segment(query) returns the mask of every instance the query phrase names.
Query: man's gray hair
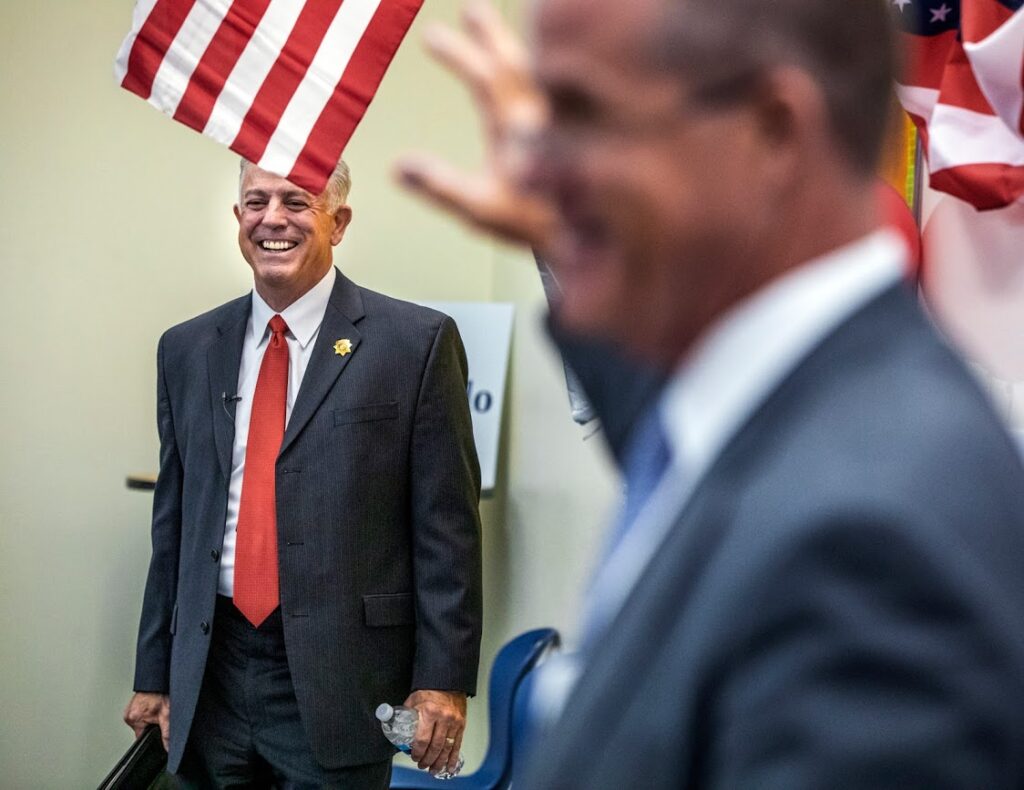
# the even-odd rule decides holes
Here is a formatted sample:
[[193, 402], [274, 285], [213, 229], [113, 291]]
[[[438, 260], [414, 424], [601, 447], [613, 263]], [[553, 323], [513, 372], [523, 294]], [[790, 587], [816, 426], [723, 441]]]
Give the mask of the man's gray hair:
[[[328, 181], [323, 193], [327, 210], [332, 214], [346, 204], [351, 187], [351, 176], [349, 168], [343, 159], [338, 161]], [[239, 181], [239, 199], [241, 202], [241, 188], [246, 168], [253, 164], [243, 156], [240, 160]]]

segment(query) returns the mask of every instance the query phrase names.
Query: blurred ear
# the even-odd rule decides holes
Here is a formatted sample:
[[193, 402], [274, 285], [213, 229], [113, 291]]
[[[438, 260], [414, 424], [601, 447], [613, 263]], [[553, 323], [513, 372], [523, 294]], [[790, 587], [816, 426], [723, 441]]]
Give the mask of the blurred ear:
[[235, 217], [239, 224], [241, 224], [241, 213], [240, 206], [236, 203], [233, 207], [233, 212]]
[[777, 68], [766, 74], [753, 99], [756, 127], [760, 144], [765, 155], [761, 158], [767, 174], [778, 186], [799, 175], [809, 156], [831, 142], [830, 123], [824, 93], [819, 83], [803, 69], [791, 66]]
[[338, 245], [342, 240], [348, 227], [352, 220], [353, 214], [352, 208], [347, 205], [343, 205], [333, 214], [334, 225], [331, 236], [331, 242], [332, 246]]

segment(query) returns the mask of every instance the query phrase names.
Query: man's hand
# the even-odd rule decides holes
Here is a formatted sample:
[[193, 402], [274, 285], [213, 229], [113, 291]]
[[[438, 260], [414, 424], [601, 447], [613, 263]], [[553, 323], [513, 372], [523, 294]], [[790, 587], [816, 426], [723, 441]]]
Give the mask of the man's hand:
[[421, 769], [427, 767], [434, 775], [442, 770], [453, 771], [457, 764], [466, 722], [467, 697], [465, 693], [433, 690], [419, 690], [412, 693], [405, 701], [404, 706], [417, 709], [419, 718], [411, 755]]
[[548, 246], [556, 224], [556, 212], [549, 202], [528, 191], [523, 184], [528, 153], [547, 123], [548, 107], [530, 72], [527, 51], [490, 4], [477, 0], [466, 6], [461, 32], [438, 24], [427, 30], [426, 41], [428, 52], [470, 89], [486, 130], [487, 162], [484, 171], [471, 176], [432, 156], [408, 156], [398, 163], [398, 176], [405, 186], [470, 224], [507, 241], [525, 243], [542, 252]]
[[132, 728], [137, 738], [141, 736], [148, 724], [159, 724], [165, 750], [169, 750], [169, 725], [170, 703], [169, 696], [164, 694], [143, 692], [136, 692], [130, 700], [122, 716], [126, 724]]

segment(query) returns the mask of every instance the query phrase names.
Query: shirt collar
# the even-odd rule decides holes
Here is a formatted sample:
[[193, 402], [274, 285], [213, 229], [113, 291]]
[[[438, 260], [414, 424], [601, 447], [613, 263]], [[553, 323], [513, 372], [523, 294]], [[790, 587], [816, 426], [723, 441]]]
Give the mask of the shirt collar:
[[833, 328], [885, 288], [898, 281], [906, 267], [900, 239], [890, 231], [880, 230], [795, 268], [731, 309], [708, 329], [665, 388], [659, 407], [674, 461], [693, 481], [700, 477], [735, 432], [782, 380]]
[[[306, 293], [286, 308], [280, 314], [285, 321], [291, 334], [304, 350], [321, 325], [336, 280], [337, 270], [332, 266], [324, 277]], [[250, 329], [258, 345], [266, 335], [267, 327], [270, 320], [276, 313], [262, 298], [254, 288], [252, 294], [252, 317]]]

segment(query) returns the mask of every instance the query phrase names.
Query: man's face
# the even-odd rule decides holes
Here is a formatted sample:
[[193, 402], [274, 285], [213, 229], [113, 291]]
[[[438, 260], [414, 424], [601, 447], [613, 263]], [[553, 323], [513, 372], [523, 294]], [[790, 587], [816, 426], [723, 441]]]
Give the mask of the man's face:
[[352, 212], [346, 205], [333, 214], [328, 211], [323, 195], [316, 197], [283, 178], [249, 164], [244, 171], [240, 191], [240, 203], [233, 208], [239, 224], [239, 245], [243, 256], [252, 268], [258, 290], [285, 292], [297, 298], [322, 279], [332, 265], [332, 247], [341, 242]]
[[709, 305], [723, 300], [717, 292], [733, 287], [726, 272], [745, 247], [746, 228], [756, 210], [745, 180], [754, 142], [740, 111], [709, 111], [694, 104], [686, 80], [657, 66], [649, 56], [665, 0], [542, 0], [536, 23], [536, 73], [551, 104], [551, 123], [532, 164], [532, 185], [556, 202], [565, 224], [552, 252], [552, 265], [565, 293], [559, 319], [570, 329], [615, 340], [633, 352], [671, 366], [708, 321]]

